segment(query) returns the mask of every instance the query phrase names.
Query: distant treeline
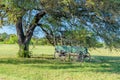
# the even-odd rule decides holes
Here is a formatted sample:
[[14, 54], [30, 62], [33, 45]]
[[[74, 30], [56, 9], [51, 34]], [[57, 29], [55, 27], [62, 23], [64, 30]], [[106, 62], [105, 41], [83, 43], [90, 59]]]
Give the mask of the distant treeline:
[[[17, 44], [18, 43], [18, 39], [16, 35], [15, 34], [11, 34], [9, 35], [6, 33], [1, 33], [0, 36], [0, 43], [3, 44]], [[30, 44], [33, 45], [51, 45], [46, 38], [37, 38], [33, 37], [31, 40]]]
[[[0, 36], [0, 44], [17, 44], [18, 43], [18, 39], [16, 35], [15, 34], [11, 34], [9, 35], [6, 33], [1, 33]], [[33, 45], [51, 45], [48, 40], [44, 37], [43, 38], [39, 38], [33, 37], [31, 40], [30, 44]], [[98, 41], [95, 45], [95, 47], [103, 47], [104, 44], [99, 42]]]

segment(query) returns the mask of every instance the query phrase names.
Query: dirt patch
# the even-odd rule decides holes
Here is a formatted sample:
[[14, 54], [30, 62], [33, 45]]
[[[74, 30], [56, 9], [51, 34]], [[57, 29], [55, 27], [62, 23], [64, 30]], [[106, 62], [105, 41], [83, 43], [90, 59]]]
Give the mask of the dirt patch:
[[0, 78], [0, 80], [7, 80], [4, 78]]

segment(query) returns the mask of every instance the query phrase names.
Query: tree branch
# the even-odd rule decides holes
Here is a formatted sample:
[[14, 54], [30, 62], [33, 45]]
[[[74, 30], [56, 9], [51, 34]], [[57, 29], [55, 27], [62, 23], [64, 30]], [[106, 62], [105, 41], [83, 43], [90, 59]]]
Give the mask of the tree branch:
[[29, 42], [33, 34], [33, 32], [39, 21], [46, 13], [46, 11], [41, 11], [40, 13], [36, 14], [33, 20], [30, 25], [29, 29], [28, 29], [26, 34], [26, 38], [24, 42], [24, 43]]
[[53, 40], [50, 39], [54, 37], [48, 33], [47, 30], [45, 30], [42, 26], [42, 24], [40, 24], [40, 28], [45, 32], [47, 40], [50, 41], [48, 42], [54, 46], [54, 44]]

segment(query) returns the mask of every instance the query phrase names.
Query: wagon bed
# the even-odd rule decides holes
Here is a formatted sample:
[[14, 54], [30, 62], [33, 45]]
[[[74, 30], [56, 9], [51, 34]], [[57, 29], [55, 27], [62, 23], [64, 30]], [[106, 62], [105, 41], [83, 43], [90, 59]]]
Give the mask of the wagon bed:
[[62, 45], [64, 46], [55, 46], [55, 52], [54, 57], [56, 58], [65, 57], [65, 59], [68, 55], [70, 58], [74, 56], [78, 58], [76, 59], [79, 61], [84, 61], [85, 58], [88, 58], [90, 61], [90, 53], [89, 53], [87, 48], [82, 46], [68, 46]]

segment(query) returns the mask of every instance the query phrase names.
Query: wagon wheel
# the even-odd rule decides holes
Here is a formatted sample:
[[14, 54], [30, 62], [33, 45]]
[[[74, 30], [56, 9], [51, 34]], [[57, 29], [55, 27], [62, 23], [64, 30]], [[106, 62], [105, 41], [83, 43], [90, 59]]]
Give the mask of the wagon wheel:
[[80, 54], [78, 56], [78, 61], [83, 62], [84, 60], [84, 56], [82, 52], [80, 52]]
[[91, 61], [91, 56], [89, 52], [85, 55], [84, 56], [84, 60], [87, 61]]
[[89, 52], [88, 51], [88, 56], [90, 62], [91, 60], [91, 56]]
[[84, 60], [84, 55], [82, 53], [80, 57], [80, 62], [83, 62]]
[[55, 59], [60, 57], [60, 53], [56, 51], [54, 53], [54, 57]]

